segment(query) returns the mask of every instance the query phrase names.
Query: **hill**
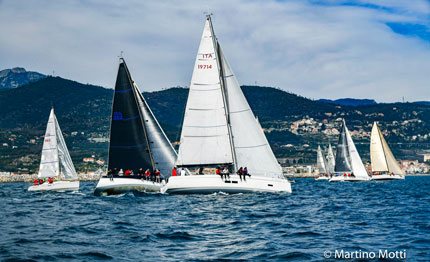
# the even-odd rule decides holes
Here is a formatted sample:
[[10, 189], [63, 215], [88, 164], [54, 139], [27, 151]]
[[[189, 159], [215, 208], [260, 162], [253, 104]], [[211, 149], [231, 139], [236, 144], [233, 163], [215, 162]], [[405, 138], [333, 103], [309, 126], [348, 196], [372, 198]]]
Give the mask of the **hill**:
[[[302, 162], [314, 162], [316, 144], [336, 144], [337, 134], [333, 133], [339, 126], [339, 118], [345, 118], [362, 157], [368, 158], [369, 137], [372, 121], [379, 121], [382, 129], [396, 156], [414, 159], [421, 151], [429, 148], [430, 134], [430, 106], [416, 103], [378, 104], [359, 106], [345, 106], [315, 101], [276, 88], [255, 86], [243, 86], [242, 89], [250, 105], [263, 127], [277, 157], [300, 158]], [[17, 88], [0, 91], [0, 163], [0, 170], [17, 171], [34, 171], [38, 166], [45, 127], [50, 108], [54, 105], [58, 119], [73, 159], [78, 170], [94, 169], [97, 165], [82, 162], [82, 158], [94, 156], [95, 159], [107, 160], [107, 145], [106, 139], [109, 132], [109, 121], [113, 91], [99, 86], [87, 85], [57, 77], [50, 76]], [[159, 91], [142, 93], [172, 142], [178, 141], [188, 92], [187, 88], [176, 87]]]
[[7, 69], [0, 71], [0, 89], [16, 88], [16, 87], [24, 85], [30, 82], [33, 82], [41, 79], [46, 77], [45, 75], [35, 72], [27, 71], [23, 68], [15, 67], [17, 68]]
[[344, 98], [340, 99], [333, 100], [325, 99], [320, 99], [316, 101], [327, 103], [345, 106], [359, 106], [372, 105], [377, 104], [375, 100], [371, 99], [359, 99], [347, 98]]

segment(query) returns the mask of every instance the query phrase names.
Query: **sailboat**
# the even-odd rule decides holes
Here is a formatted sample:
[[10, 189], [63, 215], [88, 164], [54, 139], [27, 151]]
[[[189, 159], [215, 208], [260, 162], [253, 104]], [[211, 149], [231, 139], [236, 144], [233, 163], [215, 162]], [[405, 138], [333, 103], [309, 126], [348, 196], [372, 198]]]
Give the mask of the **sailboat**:
[[[187, 168], [191, 171], [189, 176], [172, 176], [161, 192], [186, 194], [197, 193], [214, 193], [222, 191], [228, 193], [255, 192], [291, 192], [291, 183], [283, 177], [282, 170], [274, 155], [259, 123], [252, 111], [228, 62], [215, 36], [210, 15], [207, 16], [197, 55], [191, 82], [182, 129], [178, 157], [176, 164], [179, 168]], [[239, 176], [235, 173], [241, 167], [246, 168], [251, 176]], [[215, 173], [216, 167], [228, 170], [229, 176], [220, 176]]]
[[360, 157], [346, 125], [345, 120], [343, 120], [337, 148], [335, 164], [334, 176], [329, 180], [331, 182], [346, 181], [350, 182], [367, 181], [371, 179], [368, 174]]
[[[106, 195], [119, 194], [130, 191], [158, 192], [170, 175], [174, 166], [177, 156], [176, 152], [167, 137], [132, 78], [124, 59], [121, 57], [116, 81], [112, 108], [109, 149], [108, 164], [108, 175], [101, 177], [94, 191], [94, 195]], [[148, 179], [143, 173], [147, 170], [153, 173], [157, 170], [159, 170], [163, 179], [160, 181], [155, 181]]]
[[397, 180], [404, 179], [404, 173], [401, 169], [393, 155], [377, 124], [377, 122], [375, 121], [372, 128], [371, 137], [370, 148], [370, 152], [372, 171], [372, 179], [377, 181], [386, 180]]
[[330, 173], [328, 170], [328, 164], [326, 159], [323, 155], [323, 154], [322, 150], [320, 146], [318, 146], [317, 153], [317, 163], [318, 177], [315, 178], [315, 180], [326, 180], [330, 179]]
[[74, 191], [79, 190], [79, 183], [77, 175], [59, 125], [53, 109], [52, 107], [50, 113], [44, 138], [44, 141], [42, 149], [41, 160], [38, 175], [39, 180], [50, 178], [54, 180], [51, 182], [37, 183], [37, 185], [29, 186], [28, 191]]
[[328, 150], [326, 158], [327, 162], [327, 172], [330, 174], [334, 174], [335, 164], [335, 159], [332, 147], [330, 143], [329, 144]]

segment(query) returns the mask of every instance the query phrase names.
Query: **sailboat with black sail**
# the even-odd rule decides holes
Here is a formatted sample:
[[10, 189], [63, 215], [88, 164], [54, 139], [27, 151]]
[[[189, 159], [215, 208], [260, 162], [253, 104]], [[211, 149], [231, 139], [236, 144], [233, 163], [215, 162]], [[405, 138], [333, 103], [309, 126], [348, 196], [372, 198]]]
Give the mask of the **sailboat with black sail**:
[[[101, 177], [94, 191], [95, 195], [102, 195], [119, 194], [130, 191], [159, 192], [161, 187], [165, 184], [165, 180], [169, 177], [173, 168], [177, 155], [171, 144], [138, 88], [132, 78], [125, 62], [121, 57], [116, 81], [112, 108], [108, 164], [108, 172], [107, 176]], [[155, 174], [159, 172], [162, 179], [156, 179]], [[145, 175], [145, 171], [152, 174], [150, 176]]]
[[390, 149], [379, 128], [376, 122], [374, 122], [371, 133], [370, 152], [372, 171], [372, 179], [376, 181], [393, 180], [404, 180], [404, 173], [401, 169]]
[[[208, 15], [205, 24], [194, 68], [183, 124], [179, 150], [176, 165], [181, 168], [189, 168], [191, 175], [185, 176], [172, 176], [162, 192], [187, 194], [196, 193], [208, 193], [221, 192], [234, 193], [259, 191], [268, 192], [291, 192], [291, 184], [283, 175], [281, 168], [274, 155], [258, 121], [255, 117], [225, 56], [214, 34], [210, 15]], [[226, 174], [220, 175], [214, 171], [218, 168], [223, 169]], [[245, 170], [248, 170], [237, 175], [238, 170]]]
[[35, 185], [29, 187], [27, 191], [74, 191], [79, 190], [79, 183], [76, 171], [73, 164], [59, 125], [53, 108], [52, 107], [50, 114], [44, 138], [44, 141], [42, 149], [41, 160], [37, 180], [35, 180]]
[[341, 130], [337, 147], [334, 175], [329, 181], [332, 182], [344, 182], [342, 181], [352, 182], [367, 181], [371, 179], [368, 174], [360, 157], [351, 136], [344, 120], [343, 119]]

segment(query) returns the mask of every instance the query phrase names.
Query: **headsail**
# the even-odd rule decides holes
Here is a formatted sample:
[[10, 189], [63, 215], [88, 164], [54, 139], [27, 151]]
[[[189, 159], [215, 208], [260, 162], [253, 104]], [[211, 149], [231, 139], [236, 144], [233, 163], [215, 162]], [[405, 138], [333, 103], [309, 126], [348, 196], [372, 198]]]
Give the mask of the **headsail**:
[[352, 171], [355, 176], [356, 177], [369, 178], [369, 176], [361, 159], [350, 134], [347, 128], [344, 119], [343, 122], [346, 131], [346, 135], [348, 147], [351, 163]]
[[76, 171], [68, 150], [59, 125], [55, 115], [54, 116], [55, 124], [58, 149], [58, 155], [60, 167], [61, 174], [64, 178], [66, 180], [77, 180], [78, 178]]
[[318, 146], [317, 153], [317, 167], [320, 174], [327, 174], [329, 173], [327, 169], [326, 161], [325, 160], [320, 146]]
[[215, 43], [209, 19], [208, 19], [205, 24], [195, 64], [188, 97], [182, 129], [178, 158], [176, 162], [177, 166], [198, 166], [222, 164], [233, 164], [233, 154], [231, 148], [231, 142], [227, 124], [226, 111], [223, 91], [221, 86], [219, 69], [217, 59], [217, 54], [214, 43]]
[[350, 151], [348, 147], [347, 135], [348, 131], [346, 127], [345, 121], [343, 119], [341, 130], [341, 132], [339, 136], [339, 140], [337, 146], [335, 165], [335, 172], [341, 173], [344, 172], [351, 172], [352, 170], [350, 155]]
[[139, 91], [136, 84], [135, 89], [137, 100], [141, 110], [147, 134], [152, 155], [156, 168], [160, 170], [161, 174], [165, 177], [169, 177], [174, 166], [177, 156], [176, 152], [152, 112], [143, 96]]
[[373, 172], [388, 172], [400, 175], [404, 175], [404, 173], [401, 169], [394, 157], [376, 122], [374, 122], [371, 135], [370, 152], [372, 168]]
[[42, 151], [40, 165], [38, 175], [39, 178], [54, 177], [59, 175], [59, 162], [58, 155], [57, 138], [57, 134], [55, 124], [56, 126], [56, 120], [54, 112], [54, 109], [51, 109], [49, 118], [46, 129]]
[[334, 172], [335, 164], [335, 158], [333, 152], [333, 150], [331, 144], [329, 144], [327, 155], [326, 157], [327, 161], [327, 172], [331, 174], [335, 173]]
[[140, 168], [153, 170], [155, 167], [149, 152], [144, 125], [142, 121], [140, 110], [136, 98], [136, 94], [133, 82], [124, 60], [121, 59], [118, 71], [114, 93], [111, 121], [108, 166], [108, 170], [121, 169], [124, 171], [130, 169], [136, 174]]
[[282, 177], [282, 170], [266, 138], [258, 120], [255, 117], [241, 89], [237, 79], [232, 70], [218, 42], [220, 57], [222, 64], [228, 109], [232, 135], [237, 167], [247, 167], [248, 171], [253, 174], [258, 174], [259, 176]]

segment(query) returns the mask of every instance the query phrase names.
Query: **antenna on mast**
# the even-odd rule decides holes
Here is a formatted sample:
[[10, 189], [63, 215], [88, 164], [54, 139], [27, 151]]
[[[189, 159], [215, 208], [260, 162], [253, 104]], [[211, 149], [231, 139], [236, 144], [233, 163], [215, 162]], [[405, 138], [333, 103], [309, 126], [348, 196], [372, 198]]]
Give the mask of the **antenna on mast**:
[[123, 60], [123, 53], [125, 52], [121, 51], [120, 50], [120, 55], [118, 57], [120, 61]]

